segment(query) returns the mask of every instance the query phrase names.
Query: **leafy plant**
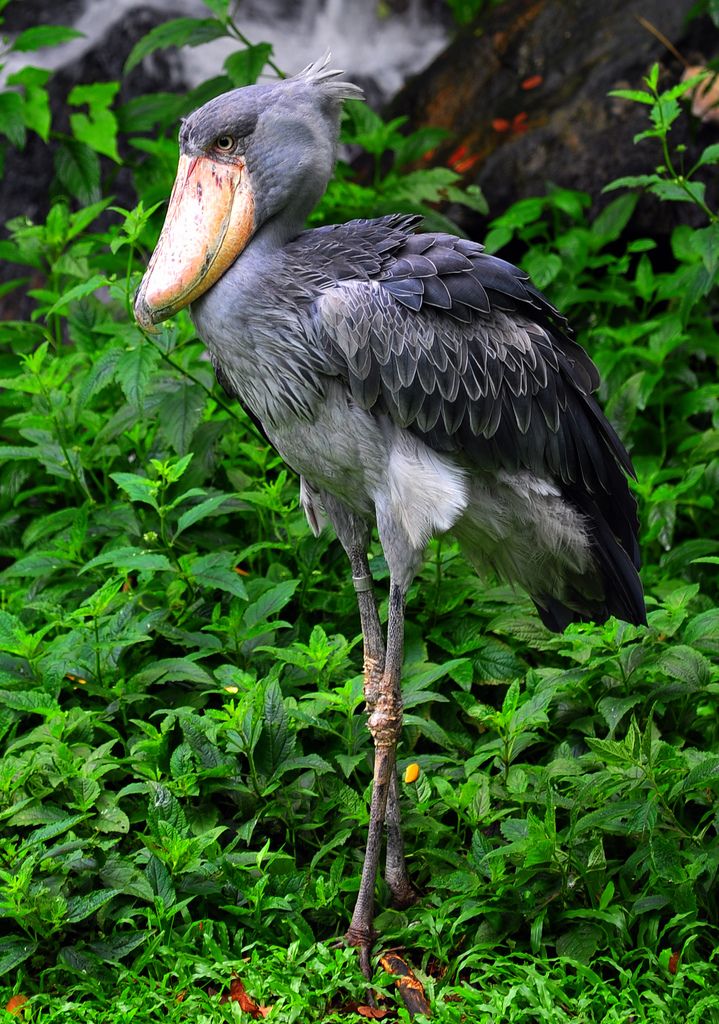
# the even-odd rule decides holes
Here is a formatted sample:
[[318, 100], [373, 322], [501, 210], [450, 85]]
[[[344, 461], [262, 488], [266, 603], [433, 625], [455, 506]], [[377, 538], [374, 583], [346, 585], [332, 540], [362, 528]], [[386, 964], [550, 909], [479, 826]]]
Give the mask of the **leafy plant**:
[[[56, 181], [45, 221], [13, 220], [0, 247], [0, 258], [21, 270], [3, 289], [26, 289], [29, 316], [0, 324], [0, 742], [0, 915], [0, 967], [11, 994], [28, 992], [33, 1020], [55, 1021], [83, 1010], [86, 1019], [238, 1019], [218, 997], [235, 971], [278, 1021], [339, 1020], [362, 983], [351, 951], [330, 947], [345, 926], [359, 883], [372, 756], [362, 713], [361, 651], [354, 593], [336, 543], [307, 534], [294, 482], [236, 406], [222, 396], [188, 318], [181, 314], [150, 341], [130, 318], [131, 298], [156, 236], [160, 208], [175, 175], [177, 116], [209, 96], [274, 68], [268, 43], [248, 44], [222, 0], [207, 0], [211, 18], [174, 20], [150, 32], [129, 56], [129, 68], [157, 49], [228, 36], [238, 45], [220, 76], [185, 97], [156, 93], [117, 107], [117, 83], [93, 83], [73, 91], [71, 134], [59, 136], [50, 123], [46, 72], [25, 68], [0, 96], [8, 145], [34, 130], [56, 153]], [[516, 203], [494, 221], [486, 243], [492, 252], [507, 247], [571, 318], [601, 368], [606, 407], [634, 451], [642, 516], [650, 627], [577, 626], [551, 637], [521, 594], [475, 577], [453, 546], [436, 541], [410, 594], [401, 765], [420, 764], [419, 780], [403, 786], [407, 850], [422, 900], [407, 911], [384, 910], [377, 924], [384, 938], [409, 948], [439, 1021], [712, 1020], [716, 969], [717, 788], [719, 777], [715, 504], [719, 415], [716, 376], [716, 218], [699, 186], [716, 159], [712, 146], [687, 174], [667, 143], [682, 92], [661, 93], [653, 72], [641, 97], [664, 155], [664, 168], [640, 183], [661, 202], [689, 199], [706, 217], [703, 228], [677, 227], [666, 250], [632, 230], [637, 195], [621, 194], [590, 222], [587, 196], [561, 190]], [[398, 210], [425, 212], [429, 225], [452, 229], [436, 205], [447, 199], [482, 207], [477, 192], [460, 191], [456, 174], [420, 163], [439, 136], [382, 119], [354, 103], [343, 126], [344, 142], [364, 149], [371, 173], [360, 182], [344, 163], [312, 223]], [[130, 210], [116, 206], [108, 188], [118, 157], [132, 176], [139, 202]], [[17, 51], [68, 37], [39, 27], [7, 44]], [[387, 570], [378, 554], [371, 567], [380, 582]]]

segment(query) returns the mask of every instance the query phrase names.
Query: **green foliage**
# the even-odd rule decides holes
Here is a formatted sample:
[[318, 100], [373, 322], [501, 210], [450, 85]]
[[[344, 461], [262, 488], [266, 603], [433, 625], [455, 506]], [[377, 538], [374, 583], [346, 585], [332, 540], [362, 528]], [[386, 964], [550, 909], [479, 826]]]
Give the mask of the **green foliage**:
[[[64, 1020], [92, 996], [86, 1019], [238, 1019], [206, 991], [224, 986], [241, 958], [247, 987], [275, 1005], [272, 1020], [334, 1019], [361, 982], [352, 953], [328, 945], [345, 928], [359, 882], [372, 752], [362, 713], [361, 657], [355, 599], [343, 556], [329, 536], [309, 536], [292, 480], [237, 407], [223, 398], [188, 318], [182, 314], [150, 340], [132, 322], [130, 301], [154, 241], [176, 164], [175, 121], [189, 107], [272, 66], [269, 44], [246, 45], [223, 0], [206, 0], [212, 18], [175, 20], [154, 30], [132, 51], [130, 66], [157, 49], [228, 35], [239, 45], [221, 76], [186, 98], [159, 94], [116, 108], [117, 82], [74, 89], [71, 136], [58, 136], [50, 121], [45, 72], [26, 68], [0, 96], [7, 143], [21, 147], [32, 130], [56, 150], [57, 179], [45, 222], [11, 221], [0, 254], [23, 275], [3, 287], [28, 289], [29, 316], [0, 324], [0, 742], [1, 969], [10, 984], [32, 993], [33, 1020]], [[418, 761], [421, 779], [402, 791], [411, 871], [424, 898], [409, 911], [384, 910], [377, 923], [387, 942], [410, 946], [440, 1021], [711, 1020], [716, 983], [719, 748], [714, 499], [719, 471], [716, 311], [717, 219], [698, 185], [717, 158], [711, 146], [681, 184], [671, 161], [642, 184], [663, 201], [688, 200], [706, 216], [702, 229], [675, 228], [669, 253], [631, 232], [636, 195], [621, 195], [590, 223], [587, 197], [562, 190], [517, 203], [492, 223], [490, 250], [508, 246], [573, 321], [601, 368], [606, 407], [634, 452], [642, 514], [650, 626], [574, 626], [558, 638], [545, 631], [525, 598], [496, 583], [478, 580], [451, 545], [436, 542], [410, 594], [401, 768]], [[434, 205], [445, 199], [484, 208], [450, 170], [421, 168], [421, 157], [439, 141], [436, 131], [410, 133], [351, 103], [344, 140], [370, 154], [372, 181], [360, 184], [343, 164], [313, 222], [398, 210], [426, 212], [430, 224], [452, 227]], [[641, 101], [664, 153], [679, 94], [658, 94], [652, 75]], [[138, 193], [134, 209], [114, 207], [108, 185], [120, 153]], [[376, 553], [372, 569], [379, 580], [387, 571]]]

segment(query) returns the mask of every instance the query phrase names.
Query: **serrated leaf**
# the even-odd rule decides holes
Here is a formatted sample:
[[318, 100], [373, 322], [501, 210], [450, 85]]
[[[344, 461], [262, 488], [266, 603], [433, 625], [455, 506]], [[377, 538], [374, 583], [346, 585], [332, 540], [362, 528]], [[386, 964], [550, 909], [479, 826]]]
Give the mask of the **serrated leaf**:
[[226, 494], [222, 494], [213, 496], [188, 509], [179, 516], [175, 532], [175, 537], [179, 536], [182, 532], [199, 521], [212, 515], [220, 509], [223, 504], [232, 499], [232, 495]]
[[[109, 475], [114, 481], [129, 497], [134, 502], [147, 504], [155, 509], [159, 508], [156, 497], [158, 487], [156, 483], [148, 478], [137, 474], [118, 472]], [[130, 550], [141, 550], [135, 548]]]
[[168, 788], [158, 783], [150, 783], [151, 797], [148, 808], [148, 823], [154, 832], [158, 822], [163, 821], [168, 823], [180, 833], [187, 832], [187, 821], [183, 810], [177, 798], [172, 794]]
[[645, 91], [626, 89], [620, 89], [616, 90], [611, 90], [608, 95], [615, 97], [622, 98], [643, 104], [652, 106], [655, 102], [654, 96], [650, 93]]
[[707, 659], [697, 651], [686, 645], [676, 645], [663, 654], [659, 660], [658, 665], [667, 675], [671, 679], [679, 679], [695, 687], [703, 687], [711, 680], [711, 666]]
[[100, 200], [100, 165], [98, 156], [92, 149], [80, 141], [72, 139], [65, 139], [57, 147], [54, 157], [55, 168], [58, 178], [72, 196], [83, 204], [93, 203]]
[[683, 864], [677, 843], [662, 835], [653, 834], [650, 838], [650, 847], [652, 863], [657, 873], [660, 877], [671, 881], [676, 884], [683, 876]]
[[5, 91], [0, 93], [0, 130], [14, 146], [20, 148], [24, 146], [26, 136], [22, 97], [16, 92]]
[[5, 690], [0, 690], [0, 701], [4, 707], [18, 711], [46, 715], [55, 713], [58, 709], [58, 702], [54, 697], [40, 690], [11, 691]]
[[597, 705], [597, 709], [604, 719], [609, 729], [610, 733], [613, 733], [617, 725], [631, 708], [642, 701], [639, 696], [624, 698], [609, 696], [600, 700]]
[[35, 953], [38, 943], [32, 940], [12, 937], [2, 937], [0, 941], [0, 978], [12, 970]]
[[133, 547], [124, 547], [102, 553], [89, 561], [81, 568], [80, 573], [84, 573], [99, 566], [110, 566], [126, 573], [148, 571], [176, 571], [165, 555]]
[[157, 413], [160, 433], [164, 436], [172, 448], [181, 456], [189, 452], [192, 436], [201, 419], [206, 400], [206, 395], [203, 389], [193, 382], [184, 382], [177, 385], [175, 389], [164, 396], [158, 407]]
[[77, 397], [77, 405], [78, 409], [84, 408], [90, 400], [113, 380], [118, 362], [123, 352], [122, 348], [109, 348], [94, 362], [89, 372], [85, 377]]
[[163, 681], [195, 682], [205, 685], [212, 685], [214, 680], [207, 670], [197, 663], [187, 658], [168, 658], [157, 660], [148, 667], [134, 674], [132, 678], [135, 684], [142, 685]]
[[255, 750], [255, 760], [259, 770], [269, 779], [281, 770], [282, 766], [293, 754], [296, 742], [295, 734], [290, 731], [288, 718], [281, 691], [276, 682], [272, 682], [266, 687], [264, 699], [263, 727], [260, 741]]
[[70, 898], [67, 902], [67, 912], [65, 920], [69, 923], [74, 923], [85, 919], [95, 913], [118, 894], [120, 890], [110, 889], [83, 896]]
[[184, 17], [165, 22], [150, 30], [133, 48], [125, 63], [124, 72], [126, 74], [139, 64], [144, 58], [159, 49], [185, 45], [198, 46], [226, 35], [225, 26], [218, 19], [200, 19]]
[[149, 933], [143, 930], [131, 934], [117, 933], [113, 934], [107, 941], [90, 943], [89, 947], [103, 962], [116, 963], [149, 940]]
[[710, 786], [715, 786], [719, 784], [719, 757], [715, 755], [707, 755], [703, 760], [689, 771], [687, 775], [675, 789], [679, 792], [685, 793], [690, 791], [705, 789]]
[[87, 817], [85, 814], [77, 814], [71, 816], [65, 817], [48, 825], [36, 830], [26, 839], [21, 848], [22, 852], [26, 852], [31, 847], [60, 835], [72, 828]]
[[140, 344], [125, 352], [118, 361], [116, 372], [117, 379], [129, 403], [142, 412], [147, 389], [152, 373], [160, 358], [158, 351], [150, 344]]
[[234, 570], [235, 557], [232, 552], [225, 551], [212, 553], [194, 558], [189, 562], [187, 570], [190, 576], [201, 586], [220, 589], [242, 599], [247, 599], [246, 587], [241, 578]]
[[602, 934], [600, 928], [590, 925], [582, 925], [573, 928], [559, 936], [556, 943], [556, 951], [558, 955], [586, 964], [590, 963], [598, 947]]
[[145, 874], [154, 894], [162, 900], [166, 908], [173, 906], [176, 901], [176, 894], [170, 873], [165, 864], [153, 854], [147, 864]]
[[265, 621], [272, 615], [284, 608], [291, 599], [298, 585], [298, 581], [290, 580], [279, 584], [266, 591], [248, 606], [243, 616], [245, 623], [249, 628]]
[[95, 274], [87, 280], [79, 283], [65, 292], [46, 312], [46, 317], [54, 314], [67, 307], [70, 303], [95, 292], [100, 288], [110, 284], [106, 276], [99, 274]]

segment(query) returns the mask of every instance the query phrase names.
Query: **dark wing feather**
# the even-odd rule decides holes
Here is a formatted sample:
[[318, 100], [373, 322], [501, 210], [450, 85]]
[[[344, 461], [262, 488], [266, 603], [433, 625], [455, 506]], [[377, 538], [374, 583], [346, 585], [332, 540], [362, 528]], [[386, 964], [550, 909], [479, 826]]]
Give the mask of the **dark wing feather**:
[[[518, 268], [485, 253], [479, 244], [445, 234], [411, 234], [415, 221], [398, 216], [307, 232], [294, 243], [317, 252], [320, 244], [327, 282], [314, 306], [315, 323], [330, 371], [344, 377], [356, 401], [365, 408], [383, 410], [438, 451], [460, 452], [479, 468], [514, 471], [525, 469], [556, 482], [570, 502], [587, 517], [607, 596], [606, 614], [616, 613], [633, 622], [643, 621], [644, 608], [636, 572], [638, 566], [636, 505], [624, 473], [633, 473], [629, 456], [591, 394], [600, 383], [596, 368], [584, 350], [568, 335], [566, 321]], [[545, 621], [563, 622], [574, 613], [555, 602], [544, 607]], [[354, 276], [348, 271], [358, 253]]]

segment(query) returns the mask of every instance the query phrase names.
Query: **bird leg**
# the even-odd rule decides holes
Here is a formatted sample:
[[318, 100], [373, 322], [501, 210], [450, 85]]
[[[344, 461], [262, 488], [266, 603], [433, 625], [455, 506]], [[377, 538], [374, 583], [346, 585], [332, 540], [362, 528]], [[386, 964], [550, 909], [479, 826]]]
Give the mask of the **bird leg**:
[[367, 553], [369, 545], [369, 529], [366, 522], [333, 496], [324, 491], [320, 497], [324, 508], [349, 559], [356, 592], [364, 645], [364, 695], [369, 717], [368, 725], [375, 741], [375, 765], [368, 840], [359, 893], [345, 941], [360, 948], [360, 965], [367, 979], [371, 976], [370, 955], [373, 938], [374, 892], [385, 819], [387, 826], [386, 878], [396, 906], [407, 907], [416, 897], [407, 873], [400, 823], [399, 792], [396, 772], [395, 753], [402, 720], [400, 680], [403, 653], [404, 605], [408, 583], [402, 589], [391, 584], [388, 634], [393, 640], [391, 671], [389, 678], [384, 640], [377, 610]]
[[403, 837], [401, 827], [401, 816], [396, 763], [391, 774], [385, 817], [386, 831], [386, 847], [385, 880], [391, 892], [393, 905], [400, 909], [405, 909], [417, 901], [417, 894], [410, 881], [405, 858]]
[[[371, 978], [370, 953], [373, 941], [374, 895], [376, 877], [381, 851], [383, 827], [393, 776], [396, 796], [396, 747], [402, 724], [401, 672], [403, 651], [405, 589], [398, 586], [391, 580], [386, 654], [384, 670], [379, 678], [375, 702], [367, 723], [375, 744], [374, 774], [367, 845], [358, 895], [351, 922], [345, 937], [347, 942], [360, 948], [360, 966], [366, 977]], [[398, 828], [399, 809], [392, 815]]]
[[[383, 670], [385, 663], [385, 648], [365, 550], [351, 552], [350, 558], [360, 614], [364, 643], [364, 670], [365, 674], [364, 695], [369, 717], [374, 713], [379, 697]], [[396, 765], [393, 763], [387, 797], [385, 818], [386, 832], [386, 850], [385, 879], [390, 890], [393, 904], [399, 908], [404, 908], [414, 903], [417, 897], [409, 879], [404, 852], [404, 844], [401, 829], [401, 815]]]

